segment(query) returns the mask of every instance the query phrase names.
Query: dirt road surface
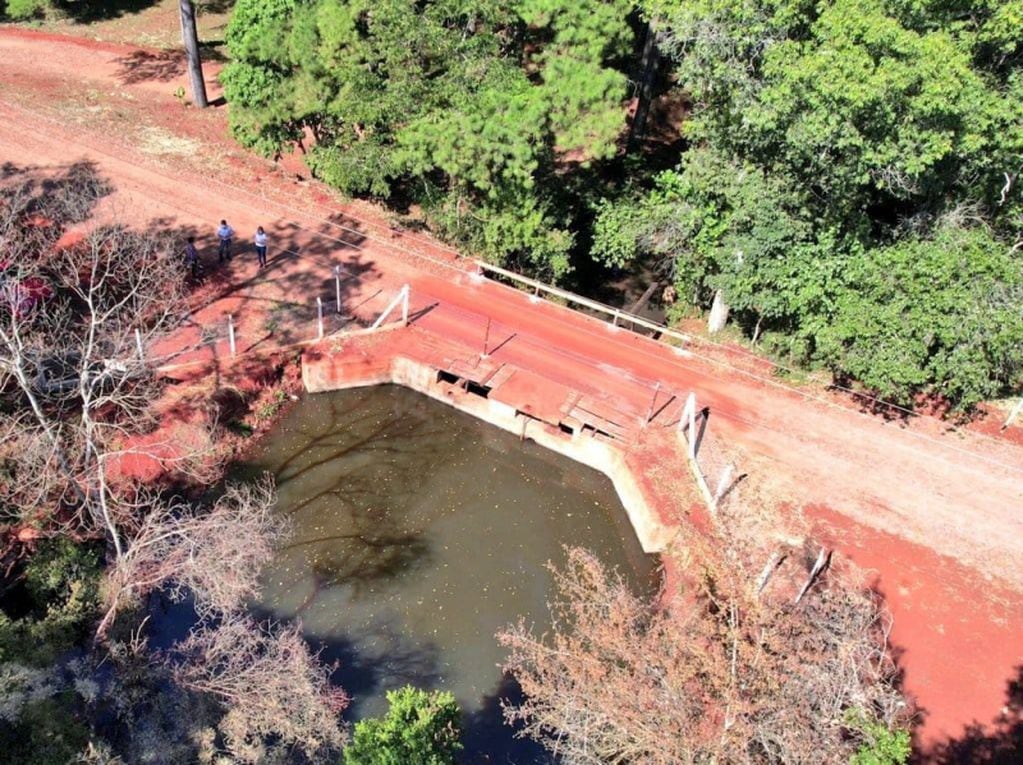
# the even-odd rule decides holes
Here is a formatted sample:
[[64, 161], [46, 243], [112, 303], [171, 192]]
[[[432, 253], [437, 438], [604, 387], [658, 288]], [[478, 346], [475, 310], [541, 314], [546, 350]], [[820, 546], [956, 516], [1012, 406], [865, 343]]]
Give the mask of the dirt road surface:
[[[932, 418], [886, 421], [838, 394], [786, 386], [761, 364], [744, 362], [742, 353], [695, 342], [683, 353], [557, 306], [529, 301], [528, 295], [471, 275], [473, 265], [424, 235], [395, 231], [384, 213], [368, 204], [345, 202], [311, 180], [294, 157], [280, 166], [246, 155], [227, 136], [225, 108], [194, 111], [172, 95], [186, 81], [180, 59], [168, 54], [6, 28], [0, 30], [0, 159], [5, 177], [29, 165], [49, 171], [86, 161], [113, 183], [117, 193], [104, 203], [104, 214], [161, 231], [176, 242], [197, 233], [213, 277], [207, 285], [208, 305], [196, 310], [175, 346], [155, 349], [185, 363], [211, 355], [227, 356], [226, 315], [232, 314], [242, 351], [282, 338], [303, 339], [316, 335], [316, 296], [325, 302], [329, 332], [334, 326], [335, 265], [344, 267], [342, 304], [367, 314], [381, 309], [403, 284], [410, 284], [416, 323], [433, 331], [482, 346], [489, 323], [492, 355], [599, 397], [606, 405], [633, 419], [648, 410], [656, 384], [664, 402], [696, 392], [700, 406], [709, 406], [714, 448], [738, 464], [761, 498], [803, 511], [818, 533], [870, 572], [895, 617], [893, 636], [905, 674], [905, 688], [921, 705], [920, 745], [931, 752], [961, 737], [969, 724], [992, 725], [1006, 702], [1006, 683], [1023, 671], [1023, 441], [1018, 428], [999, 439], [973, 429], [954, 430]], [[271, 266], [261, 273], [247, 248], [224, 269], [216, 269], [211, 232], [221, 217], [230, 220], [245, 245], [258, 224], [271, 234]], [[209, 70], [211, 98], [219, 93]]]

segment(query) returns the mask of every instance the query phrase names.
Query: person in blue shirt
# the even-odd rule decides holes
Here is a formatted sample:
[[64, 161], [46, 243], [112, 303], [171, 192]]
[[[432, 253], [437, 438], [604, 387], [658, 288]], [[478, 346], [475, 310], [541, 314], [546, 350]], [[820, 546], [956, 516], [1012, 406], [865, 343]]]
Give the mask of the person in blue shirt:
[[217, 230], [217, 235], [219, 240], [218, 257], [218, 262], [222, 263], [226, 260], [230, 260], [232, 256], [231, 249], [234, 234], [234, 230], [227, 224], [226, 220], [221, 220], [220, 226]]

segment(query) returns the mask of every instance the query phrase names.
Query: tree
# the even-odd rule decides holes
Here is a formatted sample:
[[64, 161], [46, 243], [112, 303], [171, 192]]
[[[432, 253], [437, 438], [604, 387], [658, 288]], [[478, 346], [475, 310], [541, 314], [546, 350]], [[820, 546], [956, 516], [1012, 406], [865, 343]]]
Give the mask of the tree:
[[1023, 269], [1018, 258], [981, 228], [967, 229], [948, 224], [927, 238], [908, 239], [889, 246], [852, 256], [845, 265], [845, 284], [835, 301], [834, 319], [818, 333], [819, 354], [839, 376], [848, 375], [889, 399], [908, 404], [918, 393], [929, 391], [964, 408], [1023, 386], [1023, 323], [1018, 312], [1023, 301]]
[[192, 0], [180, 0], [179, 4], [182, 38], [185, 50], [193, 98], [196, 105], [201, 108], [207, 108], [208, 101], [202, 69], [196, 24], [196, 12]]
[[[967, 240], [982, 228], [1004, 261], [1023, 244], [1023, 196], [1018, 181], [1023, 143], [1023, 116], [1014, 104], [1020, 95], [1023, 32], [1010, 22], [1019, 6], [976, 0], [964, 4], [838, 0], [829, 2], [738, 0], [648, 0], [644, 5], [693, 107], [684, 129], [692, 145], [676, 168], [598, 203], [592, 255], [615, 266], [653, 257], [673, 280], [684, 307], [707, 308], [722, 295], [743, 331], [800, 364], [828, 364], [842, 381], [859, 380], [869, 389], [907, 401], [919, 393], [944, 397], [960, 409], [969, 409], [982, 397], [1008, 394], [1019, 387], [1014, 351], [1001, 339], [959, 359], [962, 374], [929, 362], [941, 352], [918, 350], [906, 357], [897, 337], [888, 344], [872, 326], [866, 305], [855, 320], [851, 308], [865, 270], [881, 276], [891, 248], [941, 240], [951, 225]], [[1014, 292], [1016, 277], [1010, 267], [975, 290], [966, 271], [948, 275], [946, 296], [955, 292], [964, 301], [956, 315], [992, 316], [987, 296]], [[870, 361], [835, 349], [835, 319], [842, 324], [840, 345], [876, 346], [877, 361], [887, 353], [905, 380], [868, 373]], [[931, 275], [923, 268], [901, 275], [902, 289], [922, 297], [930, 289]], [[1023, 319], [1004, 316], [1013, 336]], [[923, 325], [896, 334], [925, 337]]]
[[421, 204], [437, 231], [488, 258], [520, 261], [556, 278], [568, 272], [572, 213], [563, 203], [564, 171], [612, 157], [625, 124], [624, 98], [626, 78], [616, 65], [633, 43], [627, 0], [575, 2], [556, 0], [417, 2], [410, 0], [311, 2], [242, 0], [236, 7], [227, 35], [232, 60], [223, 76], [233, 132], [240, 141], [271, 156], [303, 142], [307, 130], [315, 137], [306, 159], [314, 174], [346, 193], [387, 197], [394, 195]]
[[460, 728], [459, 722], [460, 712], [453, 696], [448, 692], [435, 691], [431, 693], [407, 686], [399, 690], [386, 692], [390, 709], [384, 718], [363, 720], [356, 723], [353, 741], [345, 748], [344, 759], [345, 765], [404, 765], [411, 762], [420, 765], [454, 765], [456, 753], [462, 748], [459, 742]]
[[273, 512], [276, 499], [273, 483], [268, 475], [259, 480], [248, 484], [229, 484], [211, 507], [195, 507], [182, 502], [160, 502], [155, 500], [145, 503], [150, 509], [132, 533], [124, 555], [116, 561], [108, 573], [106, 590], [107, 610], [96, 632], [102, 636], [121, 609], [140, 600], [152, 592], [162, 590], [173, 600], [190, 599], [200, 621], [241, 610], [258, 592], [258, 573], [272, 558], [285, 533], [285, 523]]
[[752, 534], [744, 518], [730, 513], [709, 531], [688, 531], [673, 554], [680, 567], [682, 588], [673, 598], [645, 601], [587, 551], [570, 550], [566, 567], [553, 571], [557, 596], [552, 606], [552, 627], [546, 635], [536, 636], [522, 621], [497, 636], [510, 653], [506, 668], [522, 686], [524, 701], [505, 704], [505, 718], [571, 765], [635, 762], [672, 764], [710, 762], [770, 763], [779, 762], [845, 763], [872, 734], [849, 724], [845, 715], [854, 708], [866, 720], [888, 729], [902, 729], [907, 717], [905, 704], [896, 689], [897, 672], [886, 644], [888, 623], [876, 596], [832, 569], [798, 605], [793, 597], [807, 578], [806, 569], [794, 563], [804, 550], [775, 548], [767, 534]]
[[230, 755], [243, 763], [265, 762], [269, 751], [294, 749], [315, 760], [339, 748], [345, 739], [338, 723], [338, 716], [349, 703], [344, 691], [331, 685], [329, 679], [330, 670], [310, 654], [297, 626], [259, 624], [246, 615], [229, 613], [216, 622], [202, 625], [175, 647], [168, 666], [175, 681], [183, 688], [212, 696], [223, 703], [226, 713], [217, 725]]
[[[311, 760], [335, 756], [344, 737], [337, 718], [348, 697], [328, 683], [329, 672], [308, 649], [297, 628], [259, 624], [243, 611], [258, 587], [258, 573], [280, 543], [285, 526], [274, 512], [275, 494], [268, 478], [246, 485], [227, 485], [213, 502], [187, 502], [177, 496], [171, 481], [142, 483], [125, 458], [143, 453], [163, 462], [171, 479], [212, 483], [220, 464], [196, 444], [133, 446], [154, 420], [152, 406], [161, 391], [144, 350], [174, 327], [185, 304], [180, 262], [164, 247], [170, 235], [148, 236], [123, 227], [88, 221], [97, 203], [110, 190], [88, 165], [76, 165], [53, 177], [13, 168], [0, 201], [0, 237], [7, 260], [0, 264], [0, 503], [4, 522], [31, 530], [18, 558], [3, 570], [0, 585], [23, 581], [35, 601], [31, 613], [13, 620], [0, 613], [0, 678], [10, 679], [0, 690], [0, 741], [23, 742], [7, 749], [23, 762], [64, 761], [86, 748], [87, 761], [103, 762], [119, 754], [128, 761], [195, 762], [199, 755], [250, 763], [300, 750]], [[148, 648], [144, 597], [158, 591], [194, 606], [196, 622], [189, 636], [160, 657]], [[23, 736], [24, 725], [36, 725], [45, 742]], [[86, 727], [104, 731], [102, 740], [88, 734]]]

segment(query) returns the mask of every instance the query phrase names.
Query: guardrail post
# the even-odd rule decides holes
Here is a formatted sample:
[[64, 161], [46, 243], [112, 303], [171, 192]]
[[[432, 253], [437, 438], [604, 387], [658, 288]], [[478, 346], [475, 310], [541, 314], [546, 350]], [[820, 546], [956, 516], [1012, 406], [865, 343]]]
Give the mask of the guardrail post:
[[231, 355], [236, 355], [236, 345], [235, 330], [233, 322], [233, 315], [229, 314], [228, 319], [229, 343]]
[[689, 393], [679, 422], [678, 431], [680, 435], [687, 427], [689, 431], [688, 438], [689, 454], [691, 459], [695, 459], [696, 455], [696, 442], [695, 419], [696, 405], [695, 394]]
[[336, 265], [334, 270], [335, 274], [336, 300], [336, 313], [340, 315], [342, 313], [341, 304], [341, 272], [342, 270], [340, 265]]
[[1023, 397], [1021, 397], [1009, 414], [1001, 427], [1001, 431], [1007, 429], [1023, 408]]
[[480, 355], [481, 359], [488, 359], [488, 354], [487, 352], [492, 321], [491, 317], [487, 317], [487, 322], [483, 344], [482, 352]]
[[318, 315], [318, 339], [322, 339], [324, 336], [324, 326], [323, 309], [322, 300], [318, 295], [316, 299]]
[[656, 382], [654, 389], [653, 394], [644, 423], [644, 427], [649, 423], [653, 416], [658, 394], [661, 386], [661, 382]]
[[713, 502], [712, 509], [716, 510], [721, 499], [729, 487], [732, 476], [734, 472], [734, 465], [729, 464], [723, 472], [720, 478], [713, 497]]
[[144, 348], [140, 329], [136, 328], [134, 331], [138, 356], [140, 361], [144, 361], [145, 359]]

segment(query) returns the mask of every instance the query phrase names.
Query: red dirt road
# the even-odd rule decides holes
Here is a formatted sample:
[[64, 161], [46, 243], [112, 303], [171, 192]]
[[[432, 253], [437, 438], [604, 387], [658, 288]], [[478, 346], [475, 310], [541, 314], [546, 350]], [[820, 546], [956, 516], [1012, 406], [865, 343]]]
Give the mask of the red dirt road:
[[692, 390], [710, 411], [708, 454], [728, 452], [761, 496], [803, 509], [822, 533], [853, 559], [873, 571], [896, 619], [892, 640], [900, 650], [907, 691], [917, 697], [924, 712], [919, 741], [926, 747], [959, 737], [968, 723], [992, 723], [1005, 703], [1005, 685], [1023, 661], [1023, 446], [970, 431], [951, 431], [936, 419], [916, 418], [907, 423], [884, 422], [836, 396], [789, 389], [769, 377], [733, 365], [729, 356], [697, 344], [684, 354], [553, 305], [531, 303], [525, 294], [471, 277], [450, 250], [424, 237], [391, 232], [383, 215], [365, 204], [342, 204], [315, 183], [302, 182], [237, 149], [226, 136], [224, 110], [184, 110], [171, 94], [185, 79], [173, 56], [153, 60], [133, 49], [2, 29], [0, 33], [0, 162], [54, 169], [82, 160], [91, 162], [118, 190], [104, 210], [156, 228], [178, 241], [193, 230], [210, 242], [214, 222], [226, 216], [246, 242], [257, 224], [266, 226], [274, 244], [270, 269], [260, 274], [250, 253], [241, 254], [209, 289], [220, 298], [191, 315], [190, 337], [178, 337], [178, 346], [199, 340], [204, 329], [219, 328], [221, 341], [178, 358], [179, 362], [227, 352], [222, 330], [228, 312], [236, 317], [242, 350], [266, 342], [268, 317], [280, 316], [299, 340], [315, 335], [313, 299], [333, 300], [333, 265], [346, 266], [343, 302], [365, 314], [380, 310], [401, 284], [410, 285], [419, 326], [481, 348], [489, 319], [491, 355], [583, 392], [633, 425], [647, 413], [656, 382], [662, 384], [658, 406], [676, 395], [654, 425], [670, 426], [681, 398]]

